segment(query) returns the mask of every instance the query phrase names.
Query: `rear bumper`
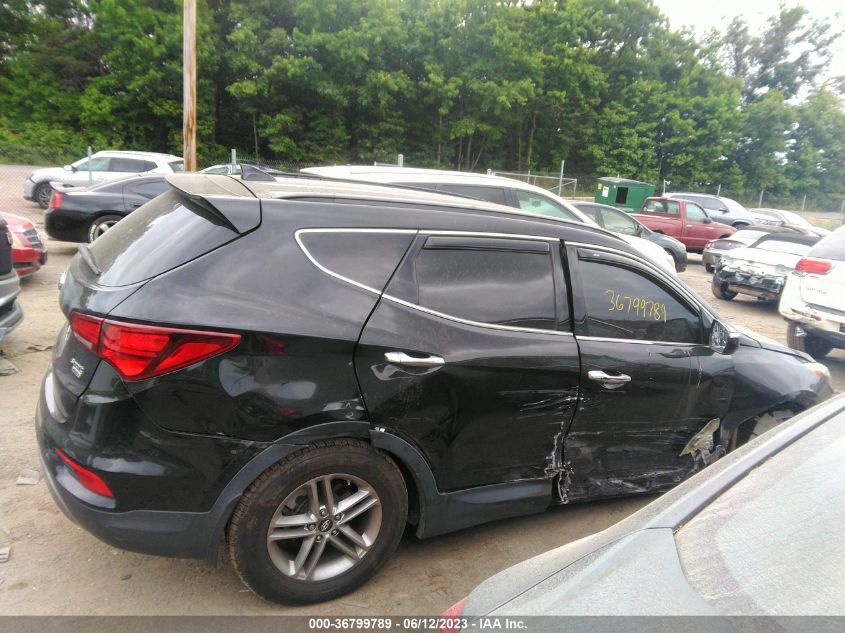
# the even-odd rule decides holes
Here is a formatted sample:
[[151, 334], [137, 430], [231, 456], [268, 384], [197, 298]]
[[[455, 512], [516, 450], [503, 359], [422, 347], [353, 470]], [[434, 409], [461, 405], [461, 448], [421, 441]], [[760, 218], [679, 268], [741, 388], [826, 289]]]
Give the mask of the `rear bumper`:
[[702, 263], [705, 265], [710, 265], [714, 267], [718, 264], [722, 254], [720, 251], [704, 250], [702, 257]]
[[[52, 371], [47, 371], [36, 412], [36, 434], [44, 478], [57, 505], [67, 517], [101, 540], [115, 547], [147, 554], [175, 557], [198, 558], [214, 561], [229, 518], [245, 489], [265, 470], [302, 446], [275, 444], [266, 447], [252, 443], [235, 462], [228, 465], [214, 464], [214, 455], [208, 455], [207, 470], [221, 469], [210, 477], [221, 486], [215, 491], [208, 490], [209, 479], [202, 480], [199, 473], [191, 472], [186, 444], [207, 444], [224, 441], [199, 437], [191, 438], [148, 427], [132, 441], [131, 455], [125, 458], [120, 455], [125, 449], [121, 440], [114, 446], [108, 438], [95, 437], [94, 433], [113, 434], [115, 425], [130, 425], [129, 419], [120, 419], [106, 406], [90, 408], [78, 405], [72, 415], [63, 421], [52, 415], [48, 399], [52, 399]], [[96, 494], [85, 488], [55, 451], [60, 448], [72, 459], [101, 476], [115, 494], [114, 499]], [[170, 505], [167, 509], [131, 508], [122, 511], [141, 495], [159, 507]], [[168, 475], [168, 461], [184, 457], [177, 479]], [[158, 448], [159, 462], [153, 463], [145, 444]], [[203, 503], [204, 493], [211, 493], [213, 501], [202, 511], [196, 511]], [[173, 509], [172, 505], [177, 497], [186, 510]]]
[[88, 242], [87, 230], [94, 217], [91, 213], [48, 208], [45, 212], [45, 231], [52, 238], [60, 241], [73, 242]]
[[780, 296], [786, 279], [781, 276], [760, 275], [738, 272], [730, 272], [723, 269], [717, 269], [713, 278], [713, 284], [723, 287], [730, 291], [751, 296], [765, 300], [774, 300]]
[[803, 300], [801, 293], [801, 278], [792, 273], [788, 278], [779, 305], [779, 313], [787, 320], [799, 324], [806, 331], [824, 340], [838, 348], [845, 348], [845, 312], [819, 305], [808, 303]]

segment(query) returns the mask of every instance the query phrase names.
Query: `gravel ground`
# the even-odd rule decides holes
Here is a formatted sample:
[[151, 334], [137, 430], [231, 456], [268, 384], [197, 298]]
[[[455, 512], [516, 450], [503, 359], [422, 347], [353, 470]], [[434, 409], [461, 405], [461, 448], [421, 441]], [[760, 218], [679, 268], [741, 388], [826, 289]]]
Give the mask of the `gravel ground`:
[[[197, 561], [151, 557], [121, 551], [104, 544], [66, 519], [53, 503], [43, 481], [31, 487], [14, 484], [22, 468], [39, 468], [32, 422], [41, 379], [48, 364], [54, 337], [64, 320], [57, 306], [57, 279], [76, 250], [74, 245], [47, 240], [50, 256], [46, 267], [22, 283], [21, 302], [27, 318], [0, 346], [0, 352], [18, 368], [20, 373], [0, 378], [0, 535], [0, 546], [11, 545], [10, 561], [0, 564], [0, 615], [166, 615], [203, 614], [207, 615], [334, 614], [351, 616], [437, 614], [468, 593], [481, 580], [512, 564], [546, 550], [596, 532], [620, 520], [649, 501], [647, 497], [553, 509], [543, 515], [502, 521], [422, 542], [407, 534], [398, 552], [375, 579], [354, 594], [318, 606], [297, 609], [266, 603], [246, 590], [224, 559], [215, 569]], [[698, 256], [691, 256], [690, 269], [680, 276], [731, 320], [785, 343], [785, 326], [772, 304], [739, 298], [729, 303], [711, 298], [709, 283]], [[31, 168], [0, 165], [0, 210], [21, 214], [43, 227], [42, 211], [34, 204], [21, 199], [21, 184]], [[845, 354], [837, 350], [828, 360], [838, 392], [845, 389]]]

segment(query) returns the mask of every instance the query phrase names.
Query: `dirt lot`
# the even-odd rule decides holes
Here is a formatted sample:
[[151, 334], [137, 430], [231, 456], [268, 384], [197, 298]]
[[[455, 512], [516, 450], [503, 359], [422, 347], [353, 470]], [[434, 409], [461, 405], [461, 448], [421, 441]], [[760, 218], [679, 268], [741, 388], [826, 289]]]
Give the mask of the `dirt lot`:
[[[649, 502], [647, 498], [559, 508], [539, 516], [503, 521], [422, 542], [408, 534], [399, 550], [380, 575], [356, 593], [329, 603], [305, 609], [290, 609], [267, 603], [247, 591], [224, 559], [215, 569], [201, 562], [142, 556], [108, 547], [67, 520], [54, 505], [43, 481], [33, 486], [15, 485], [20, 469], [39, 468], [32, 422], [41, 378], [50, 360], [50, 349], [63, 318], [57, 306], [57, 279], [75, 252], [75, 245], [47, 241], [50, 253], [48, 266], [22, 283], [21, 303], [27, 318], [0, 346], [2, 353], [20, 372], [0, 379], [0, 546], [11, 545], [11, 559], [0, 565], [0, 614], [110, 615], [251, 614], [260, 615], [285, 613], [366, 616], [377, 614], [439, 614], [486, 577], [522, 559], [605, 528]], [[773, 305], [739, 298], [732, 302], [718, 302], [718, 309], [729, 319], [784, 343], [785, 327]], [[0, 210], [21, 214], [43, 226], [41, 209], [19, 197], [28, 168], [0, 166]], [[697, 256], [691, 256], [690, 269], [681, 276], [704, 297], [710, 298], [709, 281]], [[828, 362], [838, 391], [845, 391], [845, 353], [834, 352]]]

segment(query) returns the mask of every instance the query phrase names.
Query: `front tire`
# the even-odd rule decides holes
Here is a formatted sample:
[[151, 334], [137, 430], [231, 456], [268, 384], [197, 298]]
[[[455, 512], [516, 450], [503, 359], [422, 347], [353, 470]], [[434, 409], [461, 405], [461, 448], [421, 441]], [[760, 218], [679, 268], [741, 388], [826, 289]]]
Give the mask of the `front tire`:
[[229, 554], [238, 575], [251, 590], [267, 600], [288, 604], [308, 604], [332, 599], [350, 592], [371, 578], [398, 546], [407, 520], [408, 496], [401, 472], [387, 456], [362, 442], [345, 439], [318, 442], [268, 469], [247, 490], [233, 513], [228, 530]]
[[717, 298], [728, 301], [734, 299], [738, 293], [733, 291], [728, 290], [723, 284], [716, 283], [715, 278], [711, 284], [711, 288], [713, 295]]
[[782, 409], [763, 413], [743, 423], [733, 431], [731, 439], [731, 450], [743, 445], [749, 442], [764, 433], [774, 428], [795, 415], [795, 412], [790, 409]]
[[109, 230], [121, 220], [123, 216], [110, 214], [97, 217], [90, 223], [87, 233], [87, 238], [89, 244]]
[[799, 325], [793, 322], [789, 322], [787, 328], [787, 344], [793, 349], [807, 353], [815, 359], [820, 359], [825, 357], [834, 347], [817, 336], [815, 336], [806, 331]]
[[47, 209], [52, 195], [52, 188], [49, 182], [43, 182], [36, 186], [33, 191], [33, 200], [43, 209]]

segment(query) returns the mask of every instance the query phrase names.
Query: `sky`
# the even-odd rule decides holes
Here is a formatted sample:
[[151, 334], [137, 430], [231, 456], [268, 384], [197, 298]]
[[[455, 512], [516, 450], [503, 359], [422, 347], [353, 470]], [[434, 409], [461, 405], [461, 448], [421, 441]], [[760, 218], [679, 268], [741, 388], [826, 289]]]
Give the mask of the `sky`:
[[[685, 26], [691, 27], [701, 36], [712, 28], [724, 29], [736, 16], [742, 16], [751, 27], [752, 32], [765, 26], [768, 18], [777, 14], [782, 0], [655, 0], [655, 3], [668, 18], [673, 28], [679, 29]], [[845, 3], [840, 0], [793, 0], [786, 3], [789, 6], [800, 5], [807, 9], [811, 18], [831, 21], [831, 31], [845, 34]], [[828, 76], [845, 75], [845, 35], [835, 45], [834, 56]]]

